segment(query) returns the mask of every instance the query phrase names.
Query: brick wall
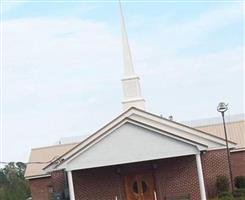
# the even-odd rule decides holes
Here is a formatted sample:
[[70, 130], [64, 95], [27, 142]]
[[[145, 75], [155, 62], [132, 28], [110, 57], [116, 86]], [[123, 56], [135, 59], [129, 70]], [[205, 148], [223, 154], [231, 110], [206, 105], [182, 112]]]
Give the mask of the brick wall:
[[[172, 158], [151, 162], [147, 162], [124, 165], [121, 166], [121, 176], [117, 175], [115, 167], [100, 168], [91, 170], [82, 170], [73, 172], [76, 197], [77, 200], [87, 199], [86, 200], [92, 199], [95, 200], [114, 199], [117, 195], [119, 200], [124, 199], [126, 195], [125, 196], [123, 176], [128, 173], [140, 173], [146, 170], [153, 172], [154, 174], [158, 199], [162, 200], [167, 196], [180, 196], [190, 194], [192, 200], [199, 200], [200, 198], [199, 187], [195, 156], [186, 156], [184, 157]], [[208, 197], [212, 197], [217, 194], [216, 187], [216, 176], [223, 175], [229, 176], [228, 166], [226, 156], [226, 150], [216, 150], [214, 151], [209, 151], [202, 155], [202, 160], [204, 175], [204, 179]], [[156, 169], [152, 168], [155, 163]]]
[[[195, 156], [186, 156], [184, 157], [172, 158], [161, 160], [151, 161], [131, 164], [118, 166], [100, 168], [84, 170], [73, 171], [73, 177], [76, 200], [102, 200], [115, 199], [116, 195], [118, 200], [126, 200], [124, 177], [127, 174], [150, 172], [154, 174], [158, 199], [162, 200], [167, 196], [178, 196], [190, 194], [192, 200], [200, 200], [199, 187]], [[212, 197], [216, 195], [216, 177], [219, 175], [224, 175], [229, 176], [226, 152], [225, 150], [216, 150], [214, 151], [209, 151], [202, 155], [202, 160], [204, 175], [204, 179], [208, 196]], [[52, 178], [42, 178], [30, 180], [30, 184], [33, 200], [48, 200], [48, 186], [53, 186], [54, 191], [59, 191], [64, 189], [64, 175], [62, 171], [52, 173]], [[245, 152], [241, 153], [232, 153], [232, 161], [237, 164], [232, 166], [237, 170], [234, 174], [240, 174], [245, 172], [244, 163]]]
[[[158, 198], [163, 200], [165, 196], [171, 196], [191, 194], [192, 200], [198, 200], [200, 199], [197, 173], [195, 156], [187, 156], [183, 157], [161, 160], [153, 162], [147, 162], [124, 165], [120, 166], [121, 175], [117, 174], [117, 167], [110, 167], [85, 170], [74, 171], [73, 174], [74, 187], [76, 200], [102, 200], [115, 199], [115, 196], [117, 196], [118, 200], [125, 200], [126, 195], [124, 185], [124, 175], [128, 174], [150, 172], [154, 174], [155, 179], [157, 187]], [[157, 167], [154, 171], [153, 167], [154, 163]]]
[[224, 149], [222, 150], [217, 150], [209, 151], [202, 155], [202, 160], [205, 185], [206, 185], [206, 190], [208, 197], [213, 197], [217, 195], [216, 182], [216, 180], [217, 176], [222, 175], [229, 177], [229, 166], [228, 166], [226, 150]]
[[116, 169], [113, 167], [108, 167], [106, 168], [102, 168], [86, 170], [73, 171], [73, 180], [74, 184], [75, 196], [76, 200], [114, 200], [117, 195], [118, 199], [118, 200], [122, 200], [125, 199], [124, 196], [124, 190], [122, 177], [118, 174], [116, 173]]
[[241, 176], [241, 175], [245, 176], [245, 150], [237, 152], [232, 152], [231, 155], [232, 165], [233, 177], [235, 178], [237, 176]]
[[51, 177], [52, 175], [52, 185], [54, 189], [54, 192], [60, 192], [64, 191], [65, 185], [64, 171], [54, 171], [56, 172], [52, 172]]
[[52, 179], [49, 177], [44, 178], [30, 179], [29, 182], [30, 187], [31, 191], [31, 195], [33, 200], [48, 200], [49, 198], [48, 187], [52, 185]]
[[192, 200], [200, 200], [199, 186], [198, 179], [195, 156], [184, 156], [186, 157], [181, 157], [162, 160], [162, 161], [158, 162], [158, 166], [155, 173], [158, 196], [158, 199], [164, 199], [165, 196], [184, 196], [190, 194]]
[[50, 198], [51, 192], [50, 194], [49, 188], [53, 188], [53, 192], [62, 192], [64, 189], [64, 172], [62, 171], [56, 171], [58, 172], [53, 172], [51, 175], [51, 177], [40, 178], [34, 179], [30, 179], [29, 182], [31, 193], [33, 200], [49, 200]]

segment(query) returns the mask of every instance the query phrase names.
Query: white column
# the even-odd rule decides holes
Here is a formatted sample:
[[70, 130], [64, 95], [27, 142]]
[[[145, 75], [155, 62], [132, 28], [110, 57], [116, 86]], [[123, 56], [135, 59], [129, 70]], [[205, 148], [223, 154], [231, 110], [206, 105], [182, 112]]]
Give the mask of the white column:
[[75, 200], [74, 187], [73, 182], [72, 171], [67, 171], [68, 180], [69, 192], [70, 200]]
[[203, 173], [201, 159], [200, 154], [196, 154], [196, 160], [197, 168], [199, 183], [200, 190], [201, 200], [207, 200], [206, 196], [205, 187]]

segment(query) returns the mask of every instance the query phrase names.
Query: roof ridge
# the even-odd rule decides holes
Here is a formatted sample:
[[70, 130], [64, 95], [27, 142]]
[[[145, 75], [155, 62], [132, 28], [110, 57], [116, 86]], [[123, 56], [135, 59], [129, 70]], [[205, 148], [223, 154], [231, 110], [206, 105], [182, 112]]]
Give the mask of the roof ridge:
[[[207, 118], [202, 118], [194, 120], [184, 121], [182, 123], [188, 126], [195, 127], [210, 126], [220, 124], [222, 123], [222, 118], [220, 117], [211, 117]], [[240, 114], [226, 115], [225, 117], [226, 123], [231, 123], [240, 122], [245, 120], [245, 113], [238, 113]]]

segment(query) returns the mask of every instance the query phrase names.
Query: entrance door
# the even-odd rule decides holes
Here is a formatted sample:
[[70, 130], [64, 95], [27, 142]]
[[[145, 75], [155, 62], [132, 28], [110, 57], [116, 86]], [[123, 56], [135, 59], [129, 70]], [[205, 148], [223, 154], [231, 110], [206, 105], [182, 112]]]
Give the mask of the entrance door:
[[125, 177], [125, 184], [126, 190], [127, 200], [154, 200], [154, 183], [152, 174], [140, 174], [138, 175], [129, 175]]

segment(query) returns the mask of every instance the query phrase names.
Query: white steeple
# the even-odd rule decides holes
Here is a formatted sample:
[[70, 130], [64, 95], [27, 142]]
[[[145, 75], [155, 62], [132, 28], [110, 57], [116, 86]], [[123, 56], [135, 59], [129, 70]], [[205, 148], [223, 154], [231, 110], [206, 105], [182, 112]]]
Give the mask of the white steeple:
[[141, 93], [139, 78], [135, 73], [134, 71], [132, 59], [128, 40], [125, 23], [120, 0], [119, 1], [121, 20], [122, 42], [123, 48], [123, 57], [124, 71], [124, 75], [122, 79], [123, 93], [124, 93], [123, 98], [122, 105], [123, 103], [123, 110], [127, 110], [131, 107], [136, 107], [144, 110], [145, 108], [145, 100], [142, 98]]

